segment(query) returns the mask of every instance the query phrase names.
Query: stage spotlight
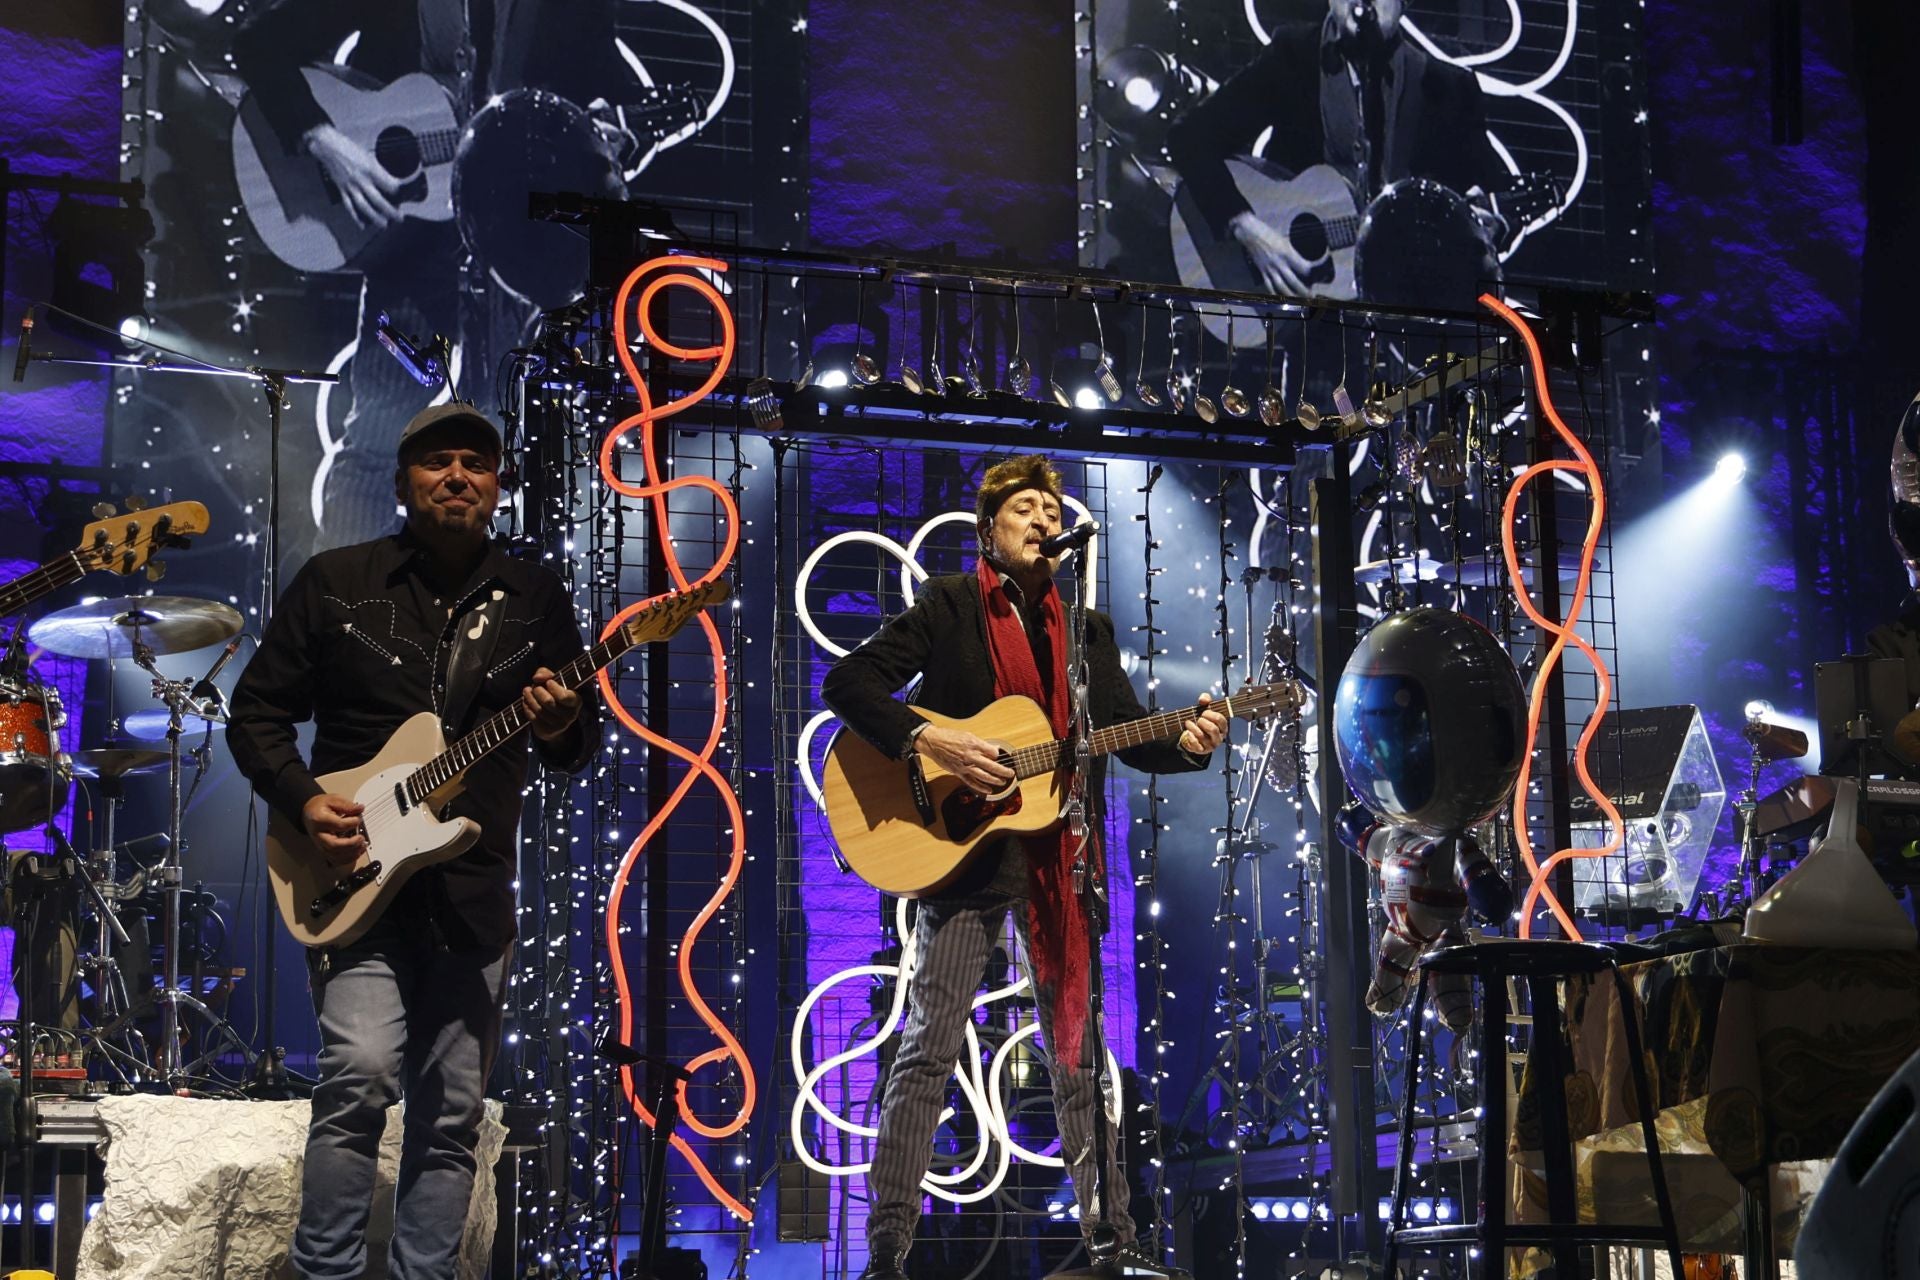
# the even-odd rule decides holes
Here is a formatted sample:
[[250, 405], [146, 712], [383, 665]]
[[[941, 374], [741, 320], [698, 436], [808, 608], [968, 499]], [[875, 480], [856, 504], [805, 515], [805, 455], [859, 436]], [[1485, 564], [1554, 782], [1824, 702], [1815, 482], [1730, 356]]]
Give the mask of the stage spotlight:
[[1072, 396], [1075, 407], [1082, 410], [1093, 410], [1103, 407], [1106, 402], [1098, 390], [1090, 386], [1081, 386], [1074, 391]]
[[1290, 1206], [1290, 1214], [1293, 1219], [1299, 1221], [1306, 1221], [1309, 1217], [1312, 1210], [1308, 1200], [1294, 1200]]
[[814, 385], [824, 390], [828, 390], [844, 388], [849, 384], [849, 375], [845, 369], [837, 368], [830, 368], [821, 372], [815, 380]]
[[1747, 464], [1743, 455], [1737, 452], [1728, 452], [1719, 459], [1705, 486], [1711, 491], [1719, 493], [1729, 492], [1738, 486], [1746, 474]]
[[1263, 1199], [1254, 1199], [1249, 1202], [1252, 1215], [1258, 1221], [1267, 1221], [1272, 1215], [1272, 1203]]
[[1775, 710], [1774, 706], [1767, 699], [1753, 699], [1745, 704], [1744, 713], [1746, 720], [1750, 723], [1764, 720], [1773, 715]]

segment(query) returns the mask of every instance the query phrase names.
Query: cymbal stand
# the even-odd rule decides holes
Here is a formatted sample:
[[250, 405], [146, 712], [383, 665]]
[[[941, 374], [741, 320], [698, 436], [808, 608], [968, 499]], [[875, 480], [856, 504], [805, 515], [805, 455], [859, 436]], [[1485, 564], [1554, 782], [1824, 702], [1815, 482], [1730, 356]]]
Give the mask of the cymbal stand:
[[163, 972], [161, 989], [157, 996], [161, 1014], [161, 1056], [156, 1066], [161, 1083], [171, 1092], [186, 1089], [192, 1072], [218, 1054], [218, 1048], [209, 1049], [191, 1064], [184, 1063], [180, 1037], [180, 1013], [182, 1005], [196, 1013], [241, 1053], [250, 1070], [255, 1064], [255, 1054], [228, 1022], [197, 997], [180, 989], [180, 934], [182, 883], [182, 741], [184, 713], [192, 703], [193, 679], [167, 679], [157, 669], [155, 651], [141, 638], [136, 625], [132, 642], [135, 663], [150, 673], [154, 697], [168, 708], [168, 832], [170, 843], [165, 858], [154, 874], [163, 898]]
[[[95, 996], [96, 1024], [83, 1033], [125, 1083], [136, 1083], [152, 1070], [143, 1033], [133, 1024], [133, 1006], [113, 945], [131, 946], [131, 937], [98, 882], [113, 879], [117, 816], [124, 799], [124, 777], [104, 776], [98, 780], [104, 804], [104, 833], [81, 873], [97, 917], [93, 954], [81, 957], [81, 966], [87, 973]], [[124, 1028], [125, 1046], [113, 1043]]]

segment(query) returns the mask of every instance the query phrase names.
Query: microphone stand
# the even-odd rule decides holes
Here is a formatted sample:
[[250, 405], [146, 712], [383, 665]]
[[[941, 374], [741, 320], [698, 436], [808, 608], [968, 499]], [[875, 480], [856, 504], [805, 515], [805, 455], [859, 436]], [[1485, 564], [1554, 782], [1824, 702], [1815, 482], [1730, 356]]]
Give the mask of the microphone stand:
[[[1070, 834], [1078, 841], [1073, 867], [1076, 904], [1085, 917], [1088, 952], [1087, 1008], [1082, 1054], [1090, 1047], [1093, 1060], [1092, 1126], [1093, 1202], [1103, 1219], [1085, 1230], [1088, 1265], [1051, 1272], [1049, 1280], [1086, 1277], [1113, 1280], [1127, 1276], [1168, 1278], [1181, 1273], [1151, 1269], [1132, 1262], [1124, 1265], [1116, 1258], [1121, 1244], [1117, 1231], [1104, 1219], [1110, 1207], [1109, 1165], [1121, 1161], [1123, 1132], [1109, 1136], [1108, 1095], [1115, 1083], [1109, 1071], [1103, 1020], [1102, 936], [1105, 924], [1105, 893], [1099, 869], [1089, 865], [1089, 852], [1099, 848], [1088, 825], [1089, 807], [1087, 792], [1092, 764], [1088, 658], [1085, 642], [1085, 581], [1077, 570], [1067, 614], [1066, 672], [1069, 686], [1072, 765], [1064, 813]], [[1054, 1070], [1079, 1070], [1055, 1058]], [[1064, 1152], [1071, 1170], [1072, 1152]]]

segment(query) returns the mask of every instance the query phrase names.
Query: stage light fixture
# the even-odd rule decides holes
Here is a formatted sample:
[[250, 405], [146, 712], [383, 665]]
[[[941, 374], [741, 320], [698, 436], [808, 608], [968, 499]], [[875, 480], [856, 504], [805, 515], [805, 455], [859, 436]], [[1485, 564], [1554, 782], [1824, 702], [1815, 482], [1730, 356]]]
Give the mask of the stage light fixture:
[[1744, 713], [1746, 720], [1751, 723], [1767, 719], [1774, 714], [1775, 709], [1772, 703], [1765, 699], [1753, 699], [1745, 704]]
[[1096, 388], [1089, 386], [1081, 386], [1074, 391], [1072, 396], [1075, 408], [1083, 410], [1094, 410], [1103, 407], [1106, 401]]
[[1747, 469], [1746, 459], [1739, 452], [1730, 452], [1723, 455], [1716, 464], [1712, 476], [1712, 482], [1716, 488], [1730, 489], [1736, 486], [1745, 476]]
[[849, 373], [843, 368], [831, 368], [822, 371], [816, 379], [814, 385], [824, 390], [829, 390], [845, 388], [849, 383]]

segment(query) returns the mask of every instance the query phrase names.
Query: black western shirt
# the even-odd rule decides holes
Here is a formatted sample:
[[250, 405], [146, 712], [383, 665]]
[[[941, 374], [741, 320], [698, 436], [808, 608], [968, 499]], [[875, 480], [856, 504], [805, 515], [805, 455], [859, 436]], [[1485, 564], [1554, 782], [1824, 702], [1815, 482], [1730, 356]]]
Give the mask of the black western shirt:
[[[405, 532], [314, 555], [285, 589], [259, 648], [234, 688], [227, 741], [240, 768], [261, 796], [297, 824], [306, 800], [325, 791], [315, 776], [359, 766], [375, 756], [400, 724], [424, 710], [439, 713], [448, 744], [492, 714], [516, 702], [537, 667], [559, 669], [584, 649], [564, 585], [546, 568], [511, 559], [493, 544], [466, 582], [450, 587], [435, 580], [423, 549]], [[504, 946], [514, 935], [516, 840], [531, 749], [546, 766], [571, 772], [584, 766], [598, 741], [598, 701], [592, 688], [583, 691], [581, 716], [565, 735], [548, 744], [525, 730], [475, 763], [444, 815], [476, 819], [482, 835], [464, 855], [412, 876], [390, 910], [435, 929], [449, 946]], [[467, 610], [496, 592], [501, 593], [500, 624], [481, 678], [459, 724], [446, 723], [445, 684], [458, 626], [471, 624]], [[294, 726], [313, 720], [312, 760], [300, 757]]]

